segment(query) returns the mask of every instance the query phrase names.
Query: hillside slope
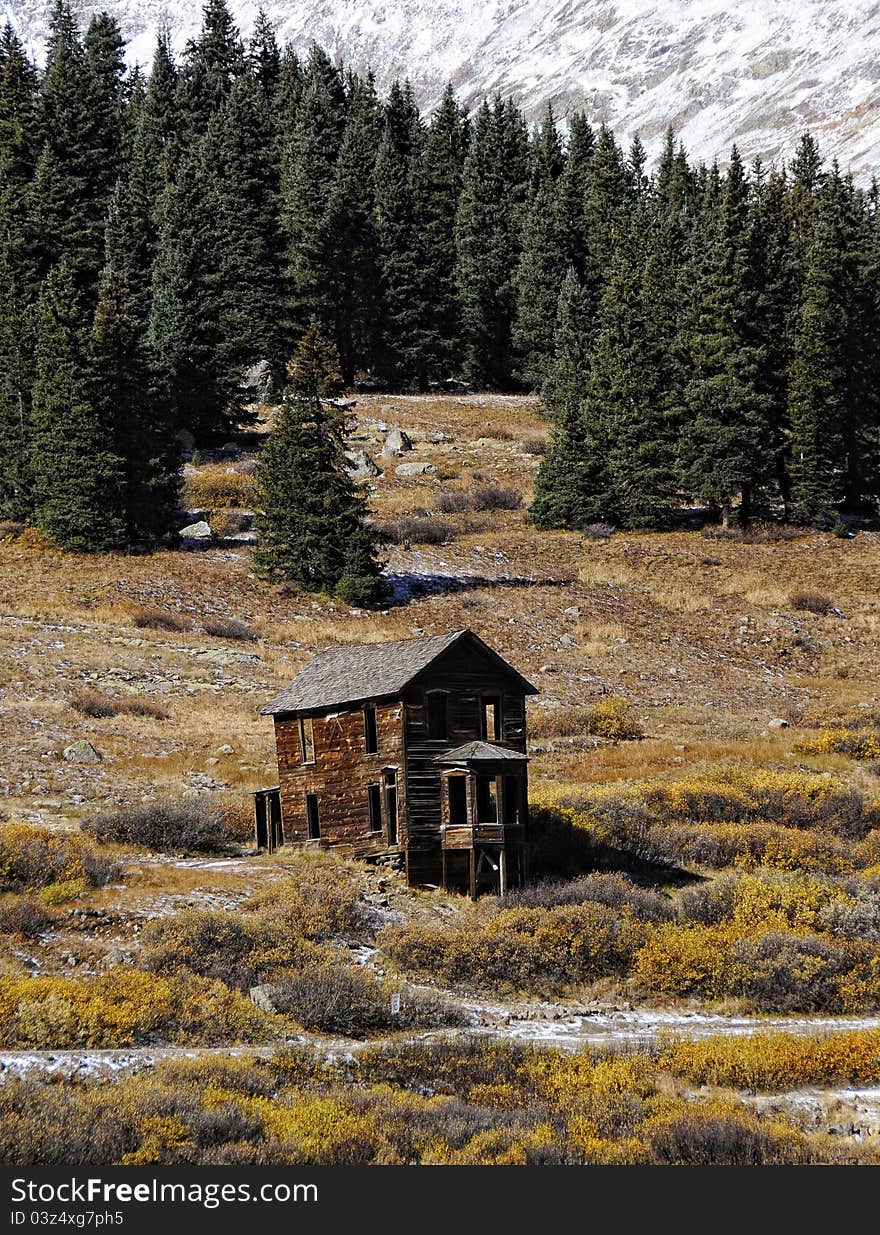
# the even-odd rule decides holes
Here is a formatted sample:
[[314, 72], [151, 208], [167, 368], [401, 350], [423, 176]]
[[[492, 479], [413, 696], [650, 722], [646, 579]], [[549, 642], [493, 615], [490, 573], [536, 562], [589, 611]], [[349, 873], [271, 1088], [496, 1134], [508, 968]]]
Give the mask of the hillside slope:
[[[789, 149], [804, 125], [814, 129], [827, 153], [862, 175], [876, 166], [880, 152], [880, 7], [872, 0], [743, 0], [734, 6], [723, 0], [474, 0], [277, 0], [266, 7], [281, 36], [303, 51], [313, 39], [356, 67], [372, 66], [382, 87], [398, 76], [410, 76], [423, 103], [431, 107], [448, 79], [468, 102], [494, 90], [515, 94], [535, 117], [550, 100], [561, 113], [583, 105], [596, 120], [609, 120], [624, 136], [638, 132], [654, 150], [666, 125], [675, 125], [689, 148], [702, 157], [724, 156], [734, 140], [750, 155], [777, 156]], [[179, 47], [198, 30], [201, 0], [106, 0], [130, 39], [132, 58], [148, 62], [158, 25], [168, 24]], [[37, 52], [44, 45], [51, 0], [10, 0], [6, 12]], [[244, 33], [251, 30], [259, 0], [232, 0], [232, 9]], [[84, 18], [103, 5], [80, 4]]]

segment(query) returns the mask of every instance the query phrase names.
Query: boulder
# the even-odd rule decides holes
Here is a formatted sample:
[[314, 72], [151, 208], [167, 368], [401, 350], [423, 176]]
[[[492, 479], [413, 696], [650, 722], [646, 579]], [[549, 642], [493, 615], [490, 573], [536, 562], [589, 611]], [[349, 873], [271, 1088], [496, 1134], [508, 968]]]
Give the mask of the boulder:
[[188, 525], [180, 530], [180, 536], [185, 539], [200, 540], [204, 540], [211, 539], [213, 535], [212, 529], [207, 521], [203, 520]]
[[257, 403], [271, 403], [277, 399], [280, 393], [277, 373], [272, 363], [267, 360], [263, 360], [248, 368], [243, 375], [242, 388], [251, 401]]
[[95, 763], [102, 761], [102, 756], [88, 740], [82, 739], [76, 741], [64, 748], [63, 756], [66, 760], [74, 762]]
[[177, 432], [175, 436], [183, 454], [191, 454], [195, 449], [196, 442], [192, 433], [186, 429], [182, 429]]
[[397, 466], [395, 470], [397, 475], [403, 477], [411, 477], [433, 473], [436, 470], [433, 464], [425, 462], [419, 463], [406, 463]]
[[253, 987], [248, 991], [250, 1000], [258, 1010], [267, 1014], [273, 1014], [278, 1010], [275, 1003], [276, 989], [272, 984], [264, 983]]
[[789, 727], [789, 722], [783, 718], [774, 718], [769, 723], [769, 729], [783, 729]]
[[355, 452], [347, 453], [347, 468], [351, 476], [355, 479], [366, 479], [382, 475], [382, 470], [364, 449]]
[[400, 428], [394, 428], [387, 435], [383, 447], [382, 454], [387, 457], [394, 457], [399, 456], [412, 449], [412, 442], [409, 436]]

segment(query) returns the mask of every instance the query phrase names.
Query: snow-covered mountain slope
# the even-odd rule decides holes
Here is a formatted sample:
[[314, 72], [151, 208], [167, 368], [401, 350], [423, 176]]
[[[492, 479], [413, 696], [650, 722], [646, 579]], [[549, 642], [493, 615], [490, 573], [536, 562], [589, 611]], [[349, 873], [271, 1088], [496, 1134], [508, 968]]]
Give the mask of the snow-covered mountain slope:
[[[495, 90], [516, 96], [533, 117], [551, 100], [560, 113], [583, 106], [594, 119], [610, 121], [621, 136], [639, 132], [649, 149], [655, 149], [666, 126], [673, 123], [691, 152], [707, 158], [725, 155], [734, 140], [748, 156], [778, 157], [790, 148], [805, 125], [817, 134], [826, 153], [861, 175], [880, 166], [880, 2], [876, 0], [267, 0], [266, 7], [281, 36], [304, 50], [313, 39], [354, 67], [372, 66], [382, 86], [396, 76], [409, 76], [425, 106], [434, 104], [445, 81], [451, 79], [465, 102]], [[201, 0], [78, 0], [84, 19], [96, 8], [106, 7], [122, 21], [133, 59], [148, 63], [157, 25], [167, 23], [178, 47], [198, 29]], [[7, 13], [36, 52], [44, 41], [51, 0], [5, 0]], [[260, 0], [230, 0], [243, 34], [250, 30]]]

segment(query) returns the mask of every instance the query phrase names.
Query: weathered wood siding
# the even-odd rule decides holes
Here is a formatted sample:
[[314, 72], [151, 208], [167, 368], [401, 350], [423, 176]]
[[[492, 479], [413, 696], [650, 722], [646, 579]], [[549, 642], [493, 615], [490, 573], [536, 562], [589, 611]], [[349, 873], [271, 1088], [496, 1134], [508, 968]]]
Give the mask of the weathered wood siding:
[[[456, 645], [433, 665], [404, 694], [406, 769], [406, 792], [408, 807], [408, 835], [407, 868], [410, 882], [436, 882], [442, 866], [441, 843], [442, 807], [441, 770], [434, 760], [437, 755], [481, 736], [481, 695], [502, 695], [502, 730], [498, 740], [514, 749], [526, 752], [526, 728], [525, 699], [519, 681], [489, 659], [467, 646]], [[448, 691], [448, 733], [445, 739], [428, 738], [425, 695], [432, 690]]]
[[[340, 713], [333, 718], [312, 716], [316, 761], [310, 765], [301, 763], [299, 717], [275, 717], [275, 727], [285, 844], [308, 844], [316, 847], [331, 848], [345, 855], [360, 858], [401, 851], [406, 841], [406, 779], [404, 775], [402, 704], [377, 705], [378, 754], [365, 755], [363, 712], [359, 709]], [[388, 848], [384, 793], [383, 798], [383, 830], [379, 833], [370, 833], [367, 788], [372, 783], [384, 784], [382, 774], [384, 768], [397, 769], [398, 815], [398, 845]], [[309, 842], [306, 812], [306, 793], [317, 793], [320, 819], [320, 839]]]

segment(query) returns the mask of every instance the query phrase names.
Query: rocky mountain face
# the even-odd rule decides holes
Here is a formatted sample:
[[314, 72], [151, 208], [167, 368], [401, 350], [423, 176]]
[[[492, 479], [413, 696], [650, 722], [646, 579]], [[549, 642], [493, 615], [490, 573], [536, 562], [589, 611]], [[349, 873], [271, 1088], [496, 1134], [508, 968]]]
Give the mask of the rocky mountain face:
[[[313, 39], [354, 68], [373, 67], [381, 87], [397, 76], [409, 76], [422, 103], [430, 109], [448, 79], [467, 103], [496, 90], [516, 96], [534, 118], [551, 102], [560, 114], [583, 106], [595, 121], [608, 120], [622, 137], [638, 132], [650, 151], [656, 150], [666, 125], [673, 124], [692, 154], [723, 158], [735, 140], [745, 155], [775, 159], [787, 152], [805, 126], [816, 134], [825, 153], [864, 178], [880, 165], [880, 2], [876, 0], [279, 0], [268, 0], [266, 8], [281, 37], [304, 51]], [[93, 10], [106, 6], [122, 22], [134, 60], [148, 63], [157, 26], [166, 23], [179, 47], [199, 28], [201, 0], [78, 0], [85, 21]], [[38, 55], [44, 43], [51, 0], [7, 0], [6, 13]], [[243, 34], [252, 26], [260, 0], [230, 0]]]

